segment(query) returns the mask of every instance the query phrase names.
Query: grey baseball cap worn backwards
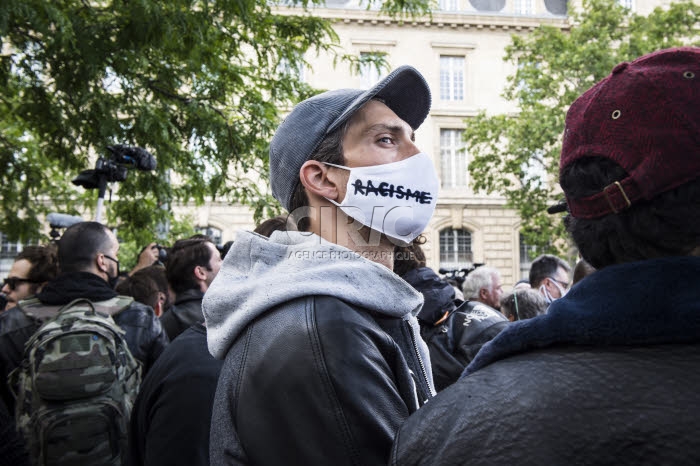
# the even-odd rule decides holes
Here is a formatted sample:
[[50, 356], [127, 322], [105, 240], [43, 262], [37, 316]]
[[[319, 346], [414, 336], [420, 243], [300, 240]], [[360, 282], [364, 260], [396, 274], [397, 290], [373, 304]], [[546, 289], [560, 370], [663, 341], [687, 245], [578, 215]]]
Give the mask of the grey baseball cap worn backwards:
[[412, 66], [402, 66], [393, 71], [369, 90], [349, 89], [334, 90], [323, 93], [306, 100], [297, 105], [278, 128], [270, 144], [270, 181], [273, 195], [289, 212], [293, 193], [299, 181], [299, 172], [303, 164], [309, 159], [325, 136], [350, 119], [352, 115], [371, 99], [380, 98], [398, 116], [405, 121], [415, 130], [420, 126], [428, 115], [431, 103], [431, 96], [429, 87], [423, 76]]

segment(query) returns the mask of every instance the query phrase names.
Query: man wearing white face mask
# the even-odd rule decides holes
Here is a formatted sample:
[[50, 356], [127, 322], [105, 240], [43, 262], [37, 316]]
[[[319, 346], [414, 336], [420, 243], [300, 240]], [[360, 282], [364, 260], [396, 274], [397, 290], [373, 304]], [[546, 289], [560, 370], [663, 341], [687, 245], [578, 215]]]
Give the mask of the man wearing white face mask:
[[322, 93], [299, 104], [278, 128], [270, 146], [271, 187], [274, 196], [290, 213], [290, 231], [275, 231], [269, 239], [249, 232], [240, 232], [202, 302], [208, 331], [208, 348], [215, 357], [225, 359], [214, 403], [210, 441], [211, 464], [387, 464], [393, 438], [400, 424], [434, 394], [428, 351], [420, 336], [415, 315], [424, 302], [422, 296], [392, 271], [394, 245], [410, 242], [424, 230], [435, 208], [438, 186], [432, 160], [414, 144], [414, 132], [428, 115], [431, 101], [428, 85], [416, 69], [406, 66], [397, 69], [368, 91], [345, 89]]
[[529, 274], [529, 278], [532, 289], [538, 290], [544, 297], [547, 302], [550, 303], [564, 296], [567, 292], [570, 285], [569, 275], [571, 268], [569, 264], [560, 258], [552, 255], [545, 254], [540, 256], [533, 260]]

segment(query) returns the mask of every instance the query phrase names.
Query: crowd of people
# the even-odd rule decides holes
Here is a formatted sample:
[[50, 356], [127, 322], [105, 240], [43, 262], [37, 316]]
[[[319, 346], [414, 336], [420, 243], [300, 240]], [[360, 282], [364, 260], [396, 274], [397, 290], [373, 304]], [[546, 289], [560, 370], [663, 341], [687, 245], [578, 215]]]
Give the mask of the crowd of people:
[[[252, 232], [242, 231], [224, 251], [203, 234], [181, 239], [167, 249], [155, 243], [143, 247], [134, 270], [120, 273], [119, 244], [113, 232], [100, 223], [84, 221], [67, 228], [54, 244], [26, 247], [16, 258], [2, 288], [6, 303], [0, 321], [0, 464], [128, 464], [132, 465], [283, 464], [698, 464], [700, 451], [693, 436], [700, 421], [697, 366], [700, 361], [700, 311], [693, 280], [700, 268], [700, 230], [696, 232], [700, 160], [700, 49], [687, 47], [660, 51], [620, 65], [574, 103], [568, 111], [560, 167], [566, 226], [582, 257], [574, 264], [547, 253], [534, 259], [527, 277], [505, 292], [500, 270], [487, 265], [472, 268], [458, 288], [427, 266], [421, 235], [436, 208], [438, 183], [431, 159], [416, 146], [414, 133], [429, 114], [431, 97], [425, 78], [411, 66], [399, 67], [369, 90], [344, 89], [325, 92], [297, 104], [277, 130], [269, 146], [272, 194], [290, 214], [266, 220]], [[131, 380], [116, 412], [91, 406], [113, 394], [114, 380]], [[80, 381], [73, 390], [57, 391], [59, 377]], [[100, 346], [106, 328], [114, 328], [111, 347]], [[74, 330], [84, 320], [90, 339]], [[43, 334], [67, 334], [41, 344]], [[138, 370], [126, 371], [132, 357]], [[58, 413], [48, 423], [45, 412]]]

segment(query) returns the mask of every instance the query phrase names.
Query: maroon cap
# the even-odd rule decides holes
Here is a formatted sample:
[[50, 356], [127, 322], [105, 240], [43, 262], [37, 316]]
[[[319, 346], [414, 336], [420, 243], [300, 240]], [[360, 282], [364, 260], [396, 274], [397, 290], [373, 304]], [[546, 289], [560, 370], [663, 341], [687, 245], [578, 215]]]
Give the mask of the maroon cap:
[[621, 63], [614, 68], [611, 74], [586, 92], [573, 103], [567, 114], [560, 164], [560, 171], [579, 158], [593, 156], [610, 159], [625, 169], [629, 176], [613, 183], [594, 195], [584, 198], [575, 199], [566, 194], [569, 211], [573, 217], [590, 219], [621, 211], [642, 199], [649, 200], [664, 192], [675, 188], [700, 176], [700, 48], [683, 47], [658, 51], [641, 57], [630, 63]]

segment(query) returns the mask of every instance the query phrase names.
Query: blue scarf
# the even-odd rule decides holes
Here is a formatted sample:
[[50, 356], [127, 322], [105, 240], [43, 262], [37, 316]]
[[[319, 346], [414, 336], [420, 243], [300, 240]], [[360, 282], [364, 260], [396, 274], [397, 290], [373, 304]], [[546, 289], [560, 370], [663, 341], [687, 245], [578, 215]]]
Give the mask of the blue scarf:
[[662, 258], [610, 266], [597, 271], [572, 287], [566, 296], [552, 303], [545, 315], [513, 323], [483, 347], [463, 373], [463, 377], [501, 359], [531, 350], [557, 345], [613, 346], [618, 345], [648, 345], [674, 343], [700, 342], [700, 257], [683, 256]]

